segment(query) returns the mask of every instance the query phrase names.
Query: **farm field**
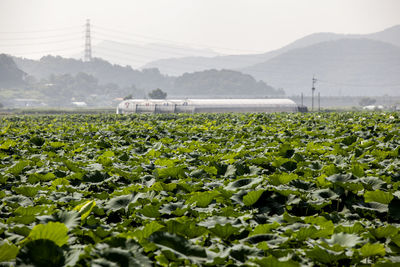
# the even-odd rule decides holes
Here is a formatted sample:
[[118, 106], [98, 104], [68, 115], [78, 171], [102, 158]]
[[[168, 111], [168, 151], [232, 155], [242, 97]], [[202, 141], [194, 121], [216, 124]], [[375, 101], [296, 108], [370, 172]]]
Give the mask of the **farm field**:
[[0, 265], [71, 266], [345, 266], [400, 266], [400, 117], [398, 113], [340, 113], [300, 114], [213, 114], [179, 115], [175, 114], [153, 115], [66, 115], [0, 116]]

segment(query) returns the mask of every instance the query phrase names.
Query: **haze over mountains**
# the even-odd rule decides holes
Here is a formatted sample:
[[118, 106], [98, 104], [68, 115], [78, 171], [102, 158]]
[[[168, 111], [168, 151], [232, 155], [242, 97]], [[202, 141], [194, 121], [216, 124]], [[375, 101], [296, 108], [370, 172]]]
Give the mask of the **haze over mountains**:
[[198, 71], [206, 69], [240, 69], [264, 62], [272, 58], [294, 49], [302, 48], [319, 43], [341, 39], [369, 39], [383, 42], [398, 46], [400, 46], [400, 25], [397, 25], [380, 32], [362, 35], [356, 34], [317, 33], [306, 36], [291, 43], [279, 49], [260, 54], [240, 55], [233, 55], [210, 57], [187, 57], [164, 59], [154, 61], [146, 64], [141, 68], [158, 68], [160, 72], [172, 75], [180, 75], [185, 72], [189, 72]]
[[262, 80], [268, 80], [271, 85], [282, 88], [291, 95], [310, 91], [311, 83], [311, 78], [315, 75], [319, 81], [318, 87], [323, 94], [336, 95], [399, 95], [400, 91], [400, 47], [385, 43], [366, 39], [338, 39], [338, 40], [319, 43], [302, 48], [291, 50], [267, 61], [243, 69], [240, 71], [250, 74], [256, 78]]
[[201, 57], [214, 57], [220, 54], [210, 49], [197, 49], [186, 46], [179, 45], [181, 46], [159, 43], [152, 43], [140, 45], [136, 44], [116, 42], [108, 40], [105, 40], [93, 46], [92, 49], [96, 57], [103, 59], [122, 66], [129, 65], [133, 68], [139, 68], [146, 64], [146, 63], [161, 59], [180, 57], [196, 56]]
[[160, 72], [172, 75], [180, 75], [185, 72], [192, 72], [207, 69], [234, 69], [251, 75], [258, 79], [260, 79], [277, 88], [283, 88], [287, 95], [291, 95], [309, 91], [312, 76], [314, 75], [321, 80], [319, 86], [326, 95], [400, 95], [400, 24], [380, 32], [362, 35], [352, 34], [317, 33], [306, 36], [280, 49], [261, 54], [249, 55], [207, 57], [190, 57], [158, 60], [147, 64], [143, 68], [152, 67], [158, 68]]

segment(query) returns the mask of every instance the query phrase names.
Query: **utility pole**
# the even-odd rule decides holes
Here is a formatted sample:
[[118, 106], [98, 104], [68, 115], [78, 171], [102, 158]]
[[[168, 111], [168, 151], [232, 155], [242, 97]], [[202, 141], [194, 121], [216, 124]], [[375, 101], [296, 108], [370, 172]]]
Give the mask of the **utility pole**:
[[91, 41], [90, 25], [90, 21], [88, 18], [85, 25], [85, 44], [84, 57], [84, 61], [87, 62], [91, 61], [92, 59]]
[[314, 96], [315, 88], [315, 84], [317, 80], [313, 75], [312, 82], [312, 111], [314, 111]]
[[304, 106], [303, 99], [303, 93], [301, 93], [301, 106]]
[[318, 111], [319, 113], [321, 109], [320, 108], [320, 92], [318, 92]]

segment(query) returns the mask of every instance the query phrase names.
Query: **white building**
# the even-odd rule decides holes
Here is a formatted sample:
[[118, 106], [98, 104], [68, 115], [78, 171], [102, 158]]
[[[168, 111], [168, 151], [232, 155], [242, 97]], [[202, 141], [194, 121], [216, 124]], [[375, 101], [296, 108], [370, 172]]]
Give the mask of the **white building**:
[[132, 99], [123, 101], [117, 106], [116, 114], [143, 113], [213, 113], [236, 112], [298, 112], [298, 105], [293, 101], [289, 99], [194, 99], [176, 100]]

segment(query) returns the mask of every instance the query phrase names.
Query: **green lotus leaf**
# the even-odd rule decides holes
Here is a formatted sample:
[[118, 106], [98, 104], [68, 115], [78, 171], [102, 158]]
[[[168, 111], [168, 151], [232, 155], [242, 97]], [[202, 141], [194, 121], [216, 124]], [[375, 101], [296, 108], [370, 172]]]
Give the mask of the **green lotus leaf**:
[[9, 139], [7, 140], [0, 145], [0, 149], [3, 150], [9, 150], [11, 148], [15, 147], [17, 144], [18, 143], [13, 140]]
[[335, 174], [333, 175], [328, 177], [325, 179], [333, 183], [342, 183], [357, 182], [358, 180], [354, 178], [351, 174]]
[[387, 225], [387, 226], [375, 228], [376, 229], [371, 229], [370, 232], [373, 236], [379, 239], [383, 238], [387, 238], [396, 235], [399, 231], [400, 230], [396, 227], [392, 225]]
[[365, 257], [378, 256], [384, 256], [386, 253], [385, 248], [383, 244], [378, 243], [372, 244], [368, 243], [366, 244], [360, 248], [360, 254]]
[[39, 239], [28, 242], [25, 246], [22, 247], [17, 255], [16, 260], [17, 266], [53, 266], [55, 267], [60, 266], [64, 266], [65, 262], [65, 257], [62, 250], [56, 243], [51, 240], [47, 239]]
[[133, 232], [124, 233], [120, 234], [121, 237], [130, 238], [136, 238], [140, 241], [147, 238], [152, 234], [157, 231], [165, 227], [164, 226], [154, 221], [151, 222], [146, 224], [142, 229], [138, 229]]
[[346, 145], [349, 146], [355, 142], [357, 141], [358, 137], [355, 135], [350, 135], [348, 136], [343, 138], [341, 142]]
[[250, 257], [260, 256], [264, 254], [259, 250], [253, 247], [250, 247], [243, 244], [239, 244], [231, 247], [229, 251], [229, 255], [233, 258], [243, 263], [247, 261]]
[[276, 248], [280, 246], [280, 245], [284, 243], [289, 239], [286, 237], [282, 237], [276, 234], [257, 234], [259, 235], [254, 235], [247, 238], [243, 239], [243, 242], [247, 242], [251, 244], [256, 244], [262, 242], [266, 242], [270, 248]]
[[26, 167], [29, 166], [29, 162], [27, 161], [19, 161], [11, 166], [7, 171], [12, 174], [16, 176], [17, 175], [21, 174]]
[[299, 179], [297, 178], [299, 177], [295, 174], [291, 173], [284, 173], [280, 174], [274, 174], [269, 177], [269, 180], [271, 184], [276, 186], [289, 183], [290, 182], [293, 180]]
[[313, 226], [309, 226], [311, 227], [305, 227], [301, 228], [296, 232], [294, 233], [296, 240], [302, 241], [306, 240], [310, 238], [318, 238], [322, 236], [318, 236], [318, 234], [319, 230], [315, 227]]
[[264, 190], [257, 190], [255, 191], [251, 191], [248, 193], [243, 198], [243, 202], [246, 206], [250, 206], [256, 203], [261, 196], [264, 192]]
[[80, 214], [76, 211], [61, 211], [51, 215], [47, 215], [39, 216], [36, 218], [43, 224], [50, 222], [59, 222], [65, 224], [69, 230], [73, 229], [74, 228], [80, 224], [81, 218]]
[[338, 234], [333, 234], [331, 238], [329, 239], [323, 239], [323, 241], [332, 246], [337, 244], [343, 247], [353, 247], [360, 243], [361, 239], [362, 240], [359, 236], [352, 234], [340, 233], [336, 233]]
[[32, 197], [36, 196], [37, 192], [41, 189], [39, 186], [20, 186], [18, 187], [13, 187], [12, 189], [18, 194], [20, 194], [28, 197]]
[[24, 207], [28, 207], [33, 205], [33, 202], [27, 197], [19, 195], [14, 195], [12, 196], [8, 196], [2, 199], [3, 203], [4, 202], [8, 205], [15, 207], [20, 207], [20, 206]]
[[265, 234], [269, 233], [274, 229], [278, 228], [281, 225], [277, 222], [274, 222], [270, 224], [261, 224], [257, 225], [254, 229], [249, 235], [250, 236], [261, 234]]
[[68, 229], [65, 224], [58, 222], [50, 222], [47, 224], [40, 224], [35, 226], [31, 231], [28, 236], [24, 241], [24, 243], [35, 240], [44, 239], [53, 241], [56, 245], [61, 247], [62, 246], [68, 242]]
[[151, 204], [143, 207], [142, 209], [138, 210], [140, 213], [147, 217], [153, 218], [157, 218], [161, 216], [160, 211], [159, 213], [160, 207], [160, 205], [155, 205]]
[[228, 190], [232, 190], [232, 191], [240, 189], [248, 189], [253, 187], [261, 182], [262, 182], [263, 179], [261, 178], [242, 178], [228, 184], [226, 188], [224, 189]]
[[183, 166], [169, 166], [171, 167], [161, 168], [157, 169], [156, 173], [158, 174], [158, 177], [163, 178], [173, 178], [178, 179], [185, 178], [186, 176], [186, 168]]
[[384, 213], [388, 212], [388, 205], [383, 204], [376, 202], [371, 202], [369, 203], [359, 203], [352, 205], [352, 209], [353, 208], [356, 210], [362, 210], [375, 212]]
[[362, 183], [364, 186], [364, 188], [371, 191], [381, 189], [385, 184], [386, 183], [377, 177], [364, 177], [360, 179]]
[[342, 233], [340, 232], [351, 234], [359, 234], [365, 231], [365, 228], [361, 223], [357, 222], [351, 225], [339, 225], [335, 227], [335, 233]]
[[284, 260], [278, 259], [271, 255], [267, 256], [269, 257], [258, 258], [251, 261], [255, 262], [258, 266], [263, 267], [298, 267], [301, 265], [300, 264], [292, 260]]
[[[100, 254], [102, 261], [104, 258], [107, 262], [106, 266], [114, 265], [111, 263], [116, 263], [116, 266], [142, 267], [152, 266], [150, 260], [138, 251], [134, 251], [117, 248], [104, 248], [99, 251], [99, 256]], [[95, 263], [99, 263], [99, 261], [95, 261]]]
[[343, 252], [336, 252], [322, 248], [318, 246], [315, 246], [314, 248], [306, 252], [307, 257], [311, 258], [311, 259], [324, 264], [331, 264], [340, 260], [343, 259], [347, 258], [346, 254]]
[[389, 204], [393, 198], [394, 197], [392, 193], [379, 190], [374, 190], [376, 191], [366, 191], [364, 194], [364, 198], [366, 203], [373, 202], [377, 202], [383, 204]]
[[220, 195], [220, 193], [216, 191], [210, 191], [206, 192], [196, 192], [192, 193], [190, 197], [187, 201], [188, 204], [192, 203], [196, 203], [197, 206], [200, 207], [204, 208], [208, 206], [216, 197]]
[[31, 143], [35, 145], [40, 147], [41, 146], [45, 143], [45, 139], [39, 136], [33, 136], [30, 140]]
[[123, 196], [118, 196], [113, 198], [109, 200], [105, 207], [106, 210], [110, 210], [115, 211], [122, 209], [124, 209], [125, 210], [132, 201], [133, 200], [132, 195], [121, 195]]
[[17, 255], [19, 250], [18, 247], [13, 244], [9, 244], [9, 242], [8, 241], [4, 241], [0, 243], [0, 262], [3, 262], [13, 260], [16, 258], [16, 254]]
[[200, 236], [206, 232], [206, 230], [203, 226], [199, 226], [194, 222], [185, 221], [183, 222], [179, 222], [175, 220], [170, 220], [166, 222], [166, 226], [169, 233], [175, 233], [190, 238], [194, 238]]
[[224, 175], [225, 177], [234, 176], [235, 176], [237, 169], [234, 165], [228, 165], [228, 166]]
[[206, 258], [207, 256], [205, 249], [194, 245], [189, 241], [182, 237], [177, 235], [164, 232], [155, 232], [149, 237], [149, 241], [154, 243], [164, 249], [168, 249], [180, 255], [192, 258]]
[[94, 200], [89, 200], [76, 206], [73, 210], [77, 211], [80, 216], [81, 216], [81, 220], [83, 220], [88, 217], [90, 213], [93, 209], [95, 207], [96, 203]]
[[354, 176], [359, 177], [363, 177], [365, 174], [363, 166], [360, 164], [353, 164], [351, 168], [351, 171]]
[[212, 228], [209, 229], [211, 232], [223, 239], [225, 239], [229, 237], [234, 234], [238, 234], [240, 231], [241, 230], [237, 227], [232, 226], [230, 223], [228, 223], [224, 225], [217, 224]]

